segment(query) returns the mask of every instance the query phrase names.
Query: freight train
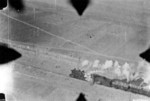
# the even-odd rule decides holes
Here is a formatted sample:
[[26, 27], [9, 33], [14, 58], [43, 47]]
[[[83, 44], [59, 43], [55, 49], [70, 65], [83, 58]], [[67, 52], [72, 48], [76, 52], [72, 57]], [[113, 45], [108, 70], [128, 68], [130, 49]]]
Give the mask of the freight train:
[[[111, 61], [107, 62], [109, 61], [105, 62], [105, 63], [109, 63], [109, 65], [104, 64], [105, 67], [110, 67], [108, 68], [104, 68], [104, 69], [101, 67], [99, 67], [103, 65], [101, 64], [100, 63], [98, 68], [96, 71], [95, 67], [96, 68], [94, 64], [94, 69], [93, 71], [92, 66], [90, 69], [87, 65], [88, 69], [89, 70], [85, 69], [87, 70], [74, 69], [70, 75], [71, 77], [79, 79], [86, 81], [89, 81], [93, 83], [91, 84], [97, 84], [122, 90], [129, 92], [130, 92], [143, 95], [150, 97], [150, 90], [149, 85], [150, 77], [149, 73], [150, 67], [149, 63], [147, 63], [144, 61], [140, 61], [137, 66], [136, 69], [131, 69], [132, 67], [136, 65], [130, 65], [127, 63], [123, 64], [125, 65], [120, 66], [118, 62], [114, 61], [116, 62], [112, 64], [112, 62]], [[109, 76], [106, 76], [108, 74], [110, 73], [111, 72], [115, 73], [112, 75], [115, 75], [120, 76], [120, 78], [116, 77], [109, 78]], [[105, 69], [109, 69], [111, 71], [105, 71]], [[88, 64], [88, 62], [87, 61], [85, 65], [84, 63], [84, 66]], [[117, 68], [120, 72], [120, 73], [116, 70]], [[121, 77], [123, 74], [124, 76], [124, 78]], [[111, 63], [112, 67], [110, 65]], [[120, 70], [121, 68], [122, 70], [122, 71]], [[102, 74], [106, 74], [106, 75], [104, 75]], [[97, 61], [96, 63], [98, 63]], [[111, 68], [113, 69], [110, 69]]]

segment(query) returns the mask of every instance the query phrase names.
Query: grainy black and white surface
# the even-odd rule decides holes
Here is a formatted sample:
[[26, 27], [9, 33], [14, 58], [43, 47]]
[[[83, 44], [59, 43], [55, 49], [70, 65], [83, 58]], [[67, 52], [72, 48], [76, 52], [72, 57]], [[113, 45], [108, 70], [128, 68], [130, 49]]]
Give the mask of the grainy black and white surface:
[[[0, 11], [0, 41], [5, 42], [18, 51], [22, 54], [22, 57], [16, 61], [13, 73], [14, 75], [14, 92], [10, 95], [7, 96], [10, 101], [75, 101], [78, 97], [81, 92], [85, 94], [86, 100], [91, 101], [136, 101], [132, 99], [146, 99], [150, 100], [150, 98], [142, 95], [124, 91], [96, 84], [92, 85], [85, 81], [85, 80], [81, 80], [70, 77], [72, 70], [79, 70], [79, 62], [83, 59], [87, 59], [91, 60], [98, 59], [102, 61], [109, 59], [116, 60], [122, 62], [132, 62], [137, 63], [140, 59], [139, 54], [149, 47], [149, 42], [150, 36], [149, 31], [150, 23], [150, 13], [149, 6], [150, 2], [147, 0], [100, 0], [93, 0], [92, 3], [86, 10], [82, 16], [78, 16], [76, 12], [71, 6], [67, 4], [67, 0], [25, 0], [26, 8], [23, 13], [17, 13], [10, 9], [4, 11]], [[84, 79], [84, 77], [80, 78]]]

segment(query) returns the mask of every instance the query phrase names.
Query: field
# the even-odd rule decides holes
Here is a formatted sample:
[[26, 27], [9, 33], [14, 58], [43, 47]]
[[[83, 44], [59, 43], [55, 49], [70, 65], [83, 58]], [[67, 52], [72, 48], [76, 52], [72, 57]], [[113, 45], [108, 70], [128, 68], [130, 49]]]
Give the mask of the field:
[[[74, 68], [79, 68], [82, 60], [87, 59], [91, 61], [97, 59], [103, 62], [107, 59], [120, 61], [118, 62], [122, 64], [126, 62], [131, 62], [136, 64], [141, 59], [138, 54], [144, 50], [148, 46], [149, 42], [149, 22], [149, 10], [140, 6], [136, 6], [132, 10], [130, 6], [126, 8], [120, 6], [115, 8], [116, 3], [111, 5], [105, 3], [97, 5], [88, 9], [82, 17], [80, 17], [76, 14], [74, 10], [70, 10], [64, 7], [59, 5], [55, 6], [50, 4], [46, 4], [41, 2], [31, 1], [26, 2], [28, 5], [26, 10], [23, 14], [18, 14], [13, 11], [9, 11], [0, 12], [0, 41], [8, 43], [12, 47], [19, 51], [24, 56], [17, 60], [14, 70], [15, 90], [13, 94], [9, 95], [9, 99], [16, 99], [16, 101], [48, 101], [53, 99], [53, 101], [74, 101], [77, 97], [80, 92], [84, 93], [89, 101], [99, 101], [100, 98], [103, 101], [133, 101], [132, 99], [140, 98], [149, 99], [141, 95], [137, 95], [132, 93], [114, 89], [98, 85], [91, 85], [87, 82], [68, 77], [69, 75]], [[93, 12], [97, 9], [101, 9], [95, 12]]]

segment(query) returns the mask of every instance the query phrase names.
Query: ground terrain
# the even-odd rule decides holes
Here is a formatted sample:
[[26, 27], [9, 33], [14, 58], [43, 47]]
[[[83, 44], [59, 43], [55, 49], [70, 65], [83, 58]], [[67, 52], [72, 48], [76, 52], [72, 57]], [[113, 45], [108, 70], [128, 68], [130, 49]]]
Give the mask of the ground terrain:
[[[136, 64], [141, 58], [137, 55], [141, 52], [147, 47], [149, 37], [148, 33], [149, 23], [149, 10], [140, 5], [136, 6], [135, 4], [133, 9], [129, 6], [126, 7], [118, 6], [115, 8], [116, 2], [113, 4], [104, 2], [98, 6], [92, 7], [88, 9], [82, 17], [80, 17], [76, 14], [74, 10], [70, 10], [62, 6], [56, 6], [49, 4], [28, 1], [27, 3], [28, 5], [26, 11], [22, 14], [17, 14], [10, 10], [8, 13], [8, 11], [0, 12], [0, 37], [1, 41], [8, 43], [12, 47], [19, 51], [24, 56], [17, 60], [14, 70], [15, 90], [9, 99], [13, 99], [12, 95], [19, 101], [47, 101], [51, 100], [56, 101], [74, 101], [80, 92], [84, 92], [88, 100], [89, 101], [98, 101], [98, 99], [104, 99], [101, 101], [132, 101], [132, 99], [141, 98], [149, 99], [147, 97], [109, 88], [103, 86], [97, 85], [91, 85], [87, 82], [68, 77], [73, 68], [79, 68], [81, 60], [87, 59], [91, 61], [98, 59], [101, 61], [105, 61], [107, 59], [118, 60], [122, 64], [125, 62], [132, 62]], [[100, 9], [98, 10], [95, 13], [95, 9]]]

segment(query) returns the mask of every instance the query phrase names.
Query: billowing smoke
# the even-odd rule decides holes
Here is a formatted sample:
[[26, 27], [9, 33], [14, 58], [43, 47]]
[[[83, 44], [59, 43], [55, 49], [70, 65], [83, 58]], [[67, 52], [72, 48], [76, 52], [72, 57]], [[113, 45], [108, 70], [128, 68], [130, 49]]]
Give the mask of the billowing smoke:
[[145, 87], [148, 89], [150, 89], [150, 63], [149, 63], [145, 61], [141, 61], [139, 64], [138, 71], [140, 77], [141, 75], [141, 79], [142, 77], [144, 81], [143, 82], [143, 83], [147, 83], [148, 85]]

